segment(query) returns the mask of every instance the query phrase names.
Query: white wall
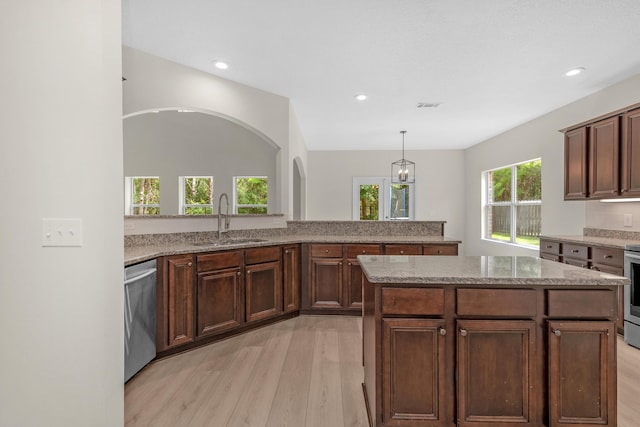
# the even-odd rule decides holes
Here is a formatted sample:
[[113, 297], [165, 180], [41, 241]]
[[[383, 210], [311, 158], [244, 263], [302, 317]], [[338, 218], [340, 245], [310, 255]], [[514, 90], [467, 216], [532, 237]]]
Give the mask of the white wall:
[[268, 176], [268, 212], [280, 212], [276, 205], [276, 156], [278, 149], [251, 131], [228, 120], [216, 116], [194, 112], [161, 111], [161, 112], [136, 115], [124, 119], [124, 176], [160, 176], [160, 214], [165, 215], [177, 215], [179, 211], [179, 176], [214, 176], [214, 207], [217, 212], [219, 195], [226, 193], [233, 204], [233, 177], [247, 175]]
[[[353, 177], [385, 177], [391, 174], [391, 163], [399, 158], [399, 151], [309, 151], [308, 156], [309, 165], [307, 184], [309, 197], [307, 203], [307, 219], [318, 220], [348, 220], [352, 218]], [[465, 178], [464, 150], [424, 150], [422, 151], [406, 151], [405, 157], [416, 163], [416, 220], [446, 220], [445, 236], [462, 239], [464, 235], [464, 190]]]
[[[122, 271], [123, 266], [121, 72], [121, 2], [116, 0], [12, 0], [3, 3], [0, 30], [0, 50], [2, 54], [2, 78], [0, 84], [0, 196], [3, 203], [0, 225], [0, 332], [3, 342], [0, 351], [0, 425], [18, 427], [123, 426], [123, 304]], [[84, 242], [82, 247], [46, 248], [41, 246], [43, 217], [82, 218]]]
[[[563, 197], [564, 177], [563, 173], [564, 145], [563, 135], [558, 130], [638, 102], [640, 98], [640, 75], [638, 75], [523, 124], [491, 139], [465, 150], [466, 188], [466, 208], [465, 235], [466, 255], [537, 255], [537, 250], [521, 249], [511, 245], [481, 240], [481, 176], [483, 171], [539, 157], [542, 157], [542, 230], [544, 235], [581, 235], [585, 226], [589, 226], [596, 223], [596, 218], [613, 208], [599, 205], [597, 213], [585, 215], [585, 210], [589, 213], [593, 202], [570, 201], [564, 202]], [[585, 221], [585, 216], [591, 219], [591, 224]]]
[[287, 98], [266, 92], [175, 63], [128, 47], [123, 47], [123, 74], [127, 79], [123, 86], [123, 109], [125, 115], [148, 110], [179, 107], [210, 112], [234, 121], [259, 134], [280, 148], [277, 158], [276, 181], [276, 205], [279, 213], [290, 214], [290, 177], [292, 169], [290, 158], [290, 104]]

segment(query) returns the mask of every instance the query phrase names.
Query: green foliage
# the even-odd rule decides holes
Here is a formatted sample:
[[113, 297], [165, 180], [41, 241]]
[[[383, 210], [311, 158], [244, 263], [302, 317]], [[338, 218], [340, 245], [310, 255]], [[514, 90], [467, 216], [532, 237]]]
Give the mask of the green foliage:
[[360, 185], [360, 220], [379, 220], [379, 185]]
[[[268, 181], [266, 177], [244, 177], [236, 179], [236, 201], [238, 205], [267, 205], [268, 201]], [[267, 214], [267, 206], [239, 206], [237, 210], [237, 214]]]
[[517, 173], [518, 191], [517, 196], [519, 201], [534, 200], [541, 200], [541, 160], [537, 160], [530, 162], [521, 164], [517, 166]]
[[[133, 179], [133, 203], [143, 205], [159, 205], [160, 201], [160, 189], [159, 178], [155, 177], [139, 177]], [[139, 206], [134, 208], [132, 215], [158, 215], [160, 212], [158, 207]]]
[[185, 204], [213, 204], [213, 179], [210, 177], [184, 177]]
[[511, 167], [495, 170], [490, 172], [491, 187], [493, 191], [493, 201], [498, 202], [507, 202], [511, 201], [511, 188], [512, 178]]

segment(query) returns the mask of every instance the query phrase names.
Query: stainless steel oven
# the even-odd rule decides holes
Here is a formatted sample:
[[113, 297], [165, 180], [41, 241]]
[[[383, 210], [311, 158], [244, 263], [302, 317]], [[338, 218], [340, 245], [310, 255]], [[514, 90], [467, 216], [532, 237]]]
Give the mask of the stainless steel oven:
[[640, 348], [640, 245], [627, 245], [625, 249], [624, 264], [624, 273], [626, 277], [630, 279], [630, 286], [624, 286], [624, 338], [625, 342], [635, 347]]

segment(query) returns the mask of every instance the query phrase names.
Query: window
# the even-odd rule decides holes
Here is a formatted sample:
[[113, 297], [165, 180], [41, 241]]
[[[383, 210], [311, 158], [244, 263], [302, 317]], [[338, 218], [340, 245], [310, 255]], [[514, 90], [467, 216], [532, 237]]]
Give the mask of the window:
[[159, 177], [125, 177], [125, 215], [160, 215], [160, 190]]
[[213, 177], [207, 176], [182, 176], [179, 182], [180, 204], [180, 213], [186, 215], [206, 215], [213, 214], [213, 202], [214, 198], [213, 187]]
[[354, 220], [412, 220], [414, 217], [414, 184], [392, 184], [389, 178], [375, 177], [364, 178], [358, 177], [353, 179], [353, 214], [352, 216]]
[[243, 177], [234, 177], [234, 214], [268, 214], [268, 178], [264, 176], [251, 177], [253, 176], [245, 176]]
[[483, 172], [485, 184], [484, 238], [527, 246], [539, 247], [539, 237], [541, 233], [541, 159], [534, 160], [498, 169]]

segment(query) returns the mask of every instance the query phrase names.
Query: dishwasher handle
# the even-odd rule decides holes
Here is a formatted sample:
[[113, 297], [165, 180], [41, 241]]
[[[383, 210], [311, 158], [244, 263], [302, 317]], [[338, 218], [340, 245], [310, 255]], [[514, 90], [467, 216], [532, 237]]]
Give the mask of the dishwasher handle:
[[155, 273], [156, 273], [157, 269], [155, 268], [151, 268], [153, 269], [144, 270], [140, 274], [130, 278], [124, 281], [124, 285], [127, 285], [131, 283], [149, 276]]

